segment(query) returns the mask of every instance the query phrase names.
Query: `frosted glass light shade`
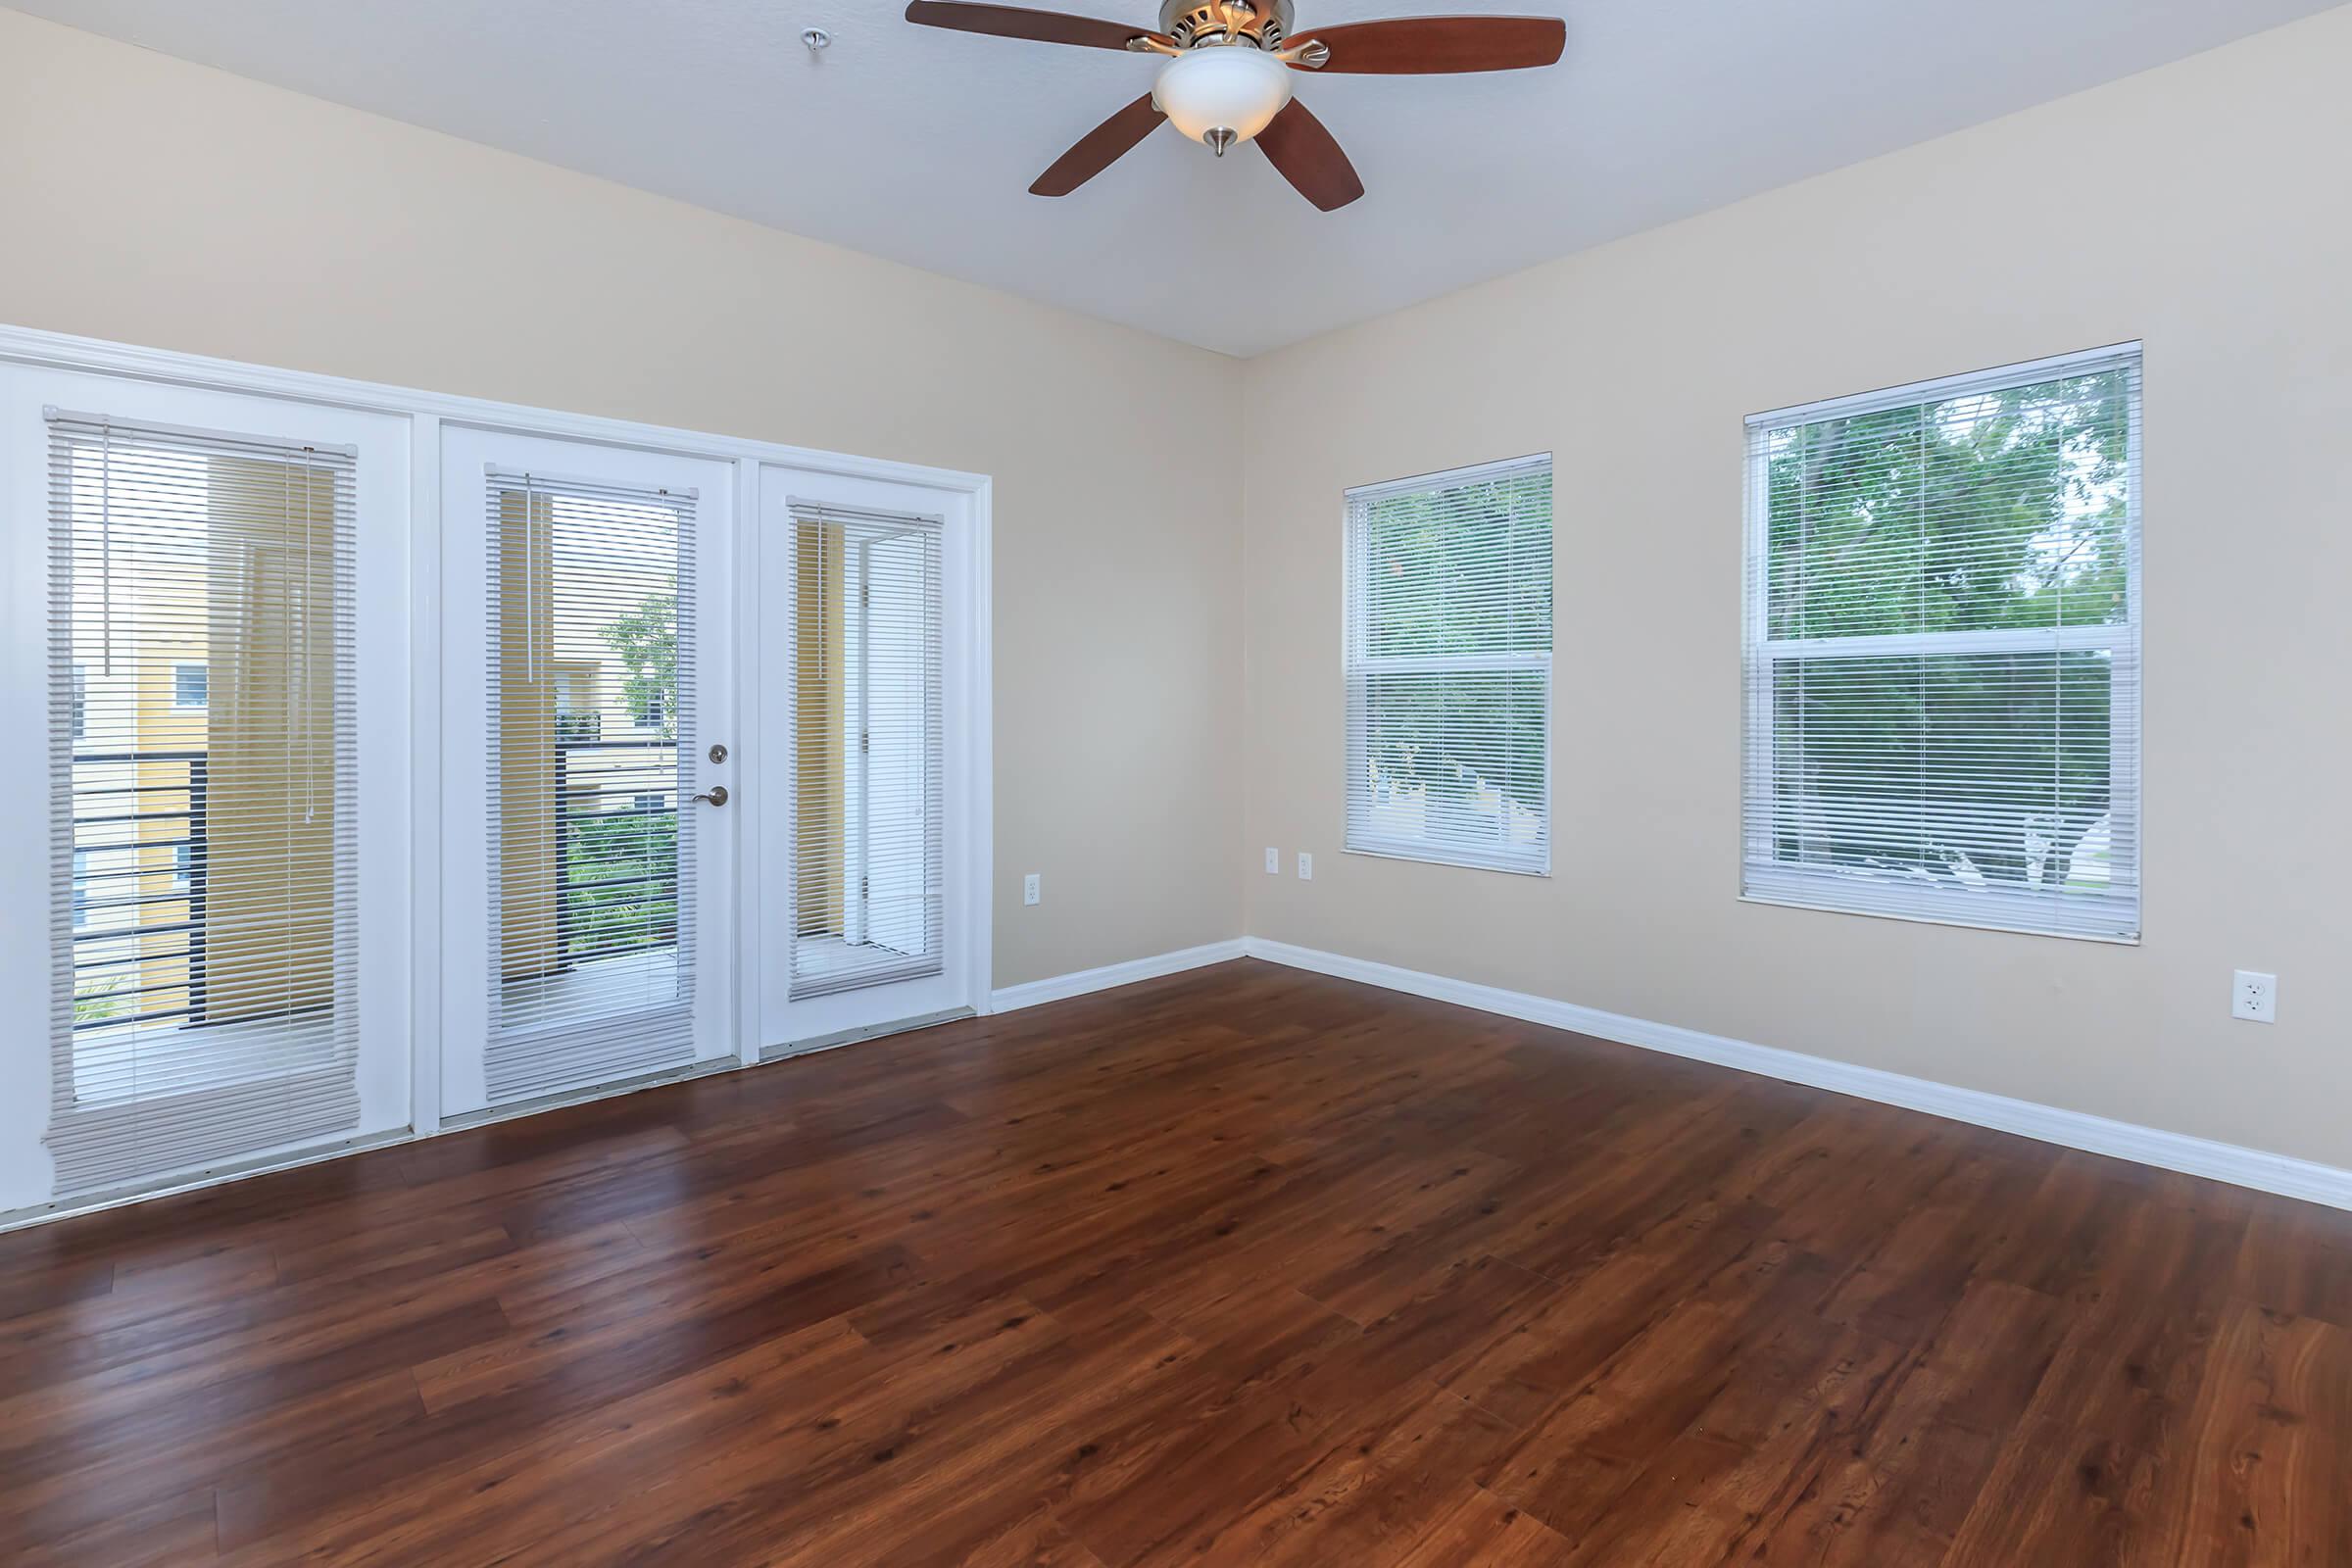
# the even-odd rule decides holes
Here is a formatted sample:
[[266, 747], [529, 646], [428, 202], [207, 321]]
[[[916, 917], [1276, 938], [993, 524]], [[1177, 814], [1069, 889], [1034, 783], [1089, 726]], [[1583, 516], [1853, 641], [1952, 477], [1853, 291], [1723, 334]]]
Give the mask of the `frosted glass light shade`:
[[1160, 72], [1153, 98], [1166, 118], [1186, 136], [1203, 143], [1212, 130], [1230, 129], [1239, 142], [1254, 138], [1292, 98], [1291, 71], [1271, 54], [1247, 44], [1199, 47], [1173, 60]]

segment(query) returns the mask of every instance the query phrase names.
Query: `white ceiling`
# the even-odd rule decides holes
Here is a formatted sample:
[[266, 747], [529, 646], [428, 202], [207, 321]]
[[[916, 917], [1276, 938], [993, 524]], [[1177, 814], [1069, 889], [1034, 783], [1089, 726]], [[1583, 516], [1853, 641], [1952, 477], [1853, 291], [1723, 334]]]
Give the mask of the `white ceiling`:
[[[1152, 83], [1149, 58], [952, 33], [906, 24], [893, 0], [14, 0], [18, 10], [762, 222], [1245, 356], [2180, 57], [2335, 5], [2338, 0], [1558, 0], [1570, 25], [1567, 58], [1550, 71], [1458, 77], [1300, 77], [1300, 92], [1350, 152], [1370, 194], [1339, 214], [1321, 215], [1291, 191], [1252, 147], [1220, 162], [1165, 128], [1072, 198], [1041, 200], [1025, 188], [1068, 144]], [[1299, 24], [1426, 12], [1548, 12], [1544, 0], [1298, 0]], [[1074, 0], [1065, 8], [1149, 24], [1153, 0]], [[813, 58], [797, 39], [809, 24], [831, 29], [835, 46]]]

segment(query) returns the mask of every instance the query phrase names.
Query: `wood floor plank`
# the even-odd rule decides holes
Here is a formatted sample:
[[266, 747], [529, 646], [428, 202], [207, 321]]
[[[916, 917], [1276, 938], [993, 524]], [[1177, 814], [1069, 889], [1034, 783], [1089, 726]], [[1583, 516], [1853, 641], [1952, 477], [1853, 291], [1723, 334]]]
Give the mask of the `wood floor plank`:
[[1399, 1568], [1724, 1562], [1837, 1568], [2352, 1565], [2352, 1217], [1327, 978], [1247, 960], [0, 1237], [0, 1561], [65, 1565], [658, 1563], [1113, 1568], [1175, 1562]]
[[172, 1564], [211, 1561], [217, 1544], [215, 1488], [201, 1487], [188, 1492], [109, 1511], [83, 1528], [29, 1546], [8, 1559], [19, 1568], [43, 1568], [47, 1565], [104, 1563], [116, 1568], [168, 1568]]
[[2316, 1318], [2352, 1330], [2352, 1214], [2274, 1199], [2262, 1200], [2249, 1220], [2238, 1264], [2237, 1293], [2243, 1299], [2299, 1317]]
[[1533, 1517], [1473, 1484], [1457, 1486], [1443, 1507], [1429, 1520], [1420, 1534], [1389, 1560], [1390, 1568], [1450, 1568], [1474, 1562], [1488, 1568], [1549, 1568], [1568, 1559], [1570, 1547], [1562, 1538]]
[[1899, 1348], [1860, 1333], [1815, 1321], [1790, 1324], [1741, 1358], [1719, 1394], [1690, 1427], [1651, 1456], [1599, 1519], [1578, 1537], [1569, 1562], [1578, 1565], [1676, 1565], [1749, 1557], [1782, 1528], [1813, 1473], [1850, 1443], [1856, 1420], [1900, 1361]]
[[2240, 1303], [2230, 1309], [2191, 1415], [2186, 1458], [2178, 1483], [2157, 1498], [2147, 1553], [2156, 1561], [2208, 1563], [2220, 1568], [2352, 1562], [2352, 1534], [2332, 1512], [2352, 1480], [2352, 1446], [2343, 1423], [2352, 1412], [2352, 1334], [2332, 1324]]
[[640, 1466], [658, 1457], [691, 1459], [755, 1435], [767, 1419], [760, 1396], [779, 1396], [788, 1382], [802, 1395], [814, 1397], [861, 1365], [862, 1344], [834, 1321], [762, 1342], [739, 1354], [570, 1420], [551, 1420], [509, 1450], [478, 1457], [451, 1457], [374, 1488], [352, 1476], [330, 1495], [314, 1488], [310, 1475], [282, 1476], [226, 1490], [220, 1496], [220, 1542], [233, 1560], [253, 1564], [320, 1559], [436, 1560], [512, 1537], [548, 1532], [601, 1512], [653, 1484]]
[[[987, 1365], [986, 1376], [942, 1378], [936, 1354], [877, 1386], [875, 1396], [844, 1409], [839, 1424], [797, 1451], [754, 1448], [706, 1469], [704, 1480], [718, 1483], [728, 1501], [715, 1508], [685, 1492], [645, 1539], [655, 1560], [748, 1563], [786, 1560], [848, 1564], [953, 1563], [968, 1542], [968, 1506], [977, 1495], [1036, 1494], [1088, 1444], [1086, 1436], [1122, 1406], [1146, 1407], [1189, 1367], [1188, 1351], [1164, 1327], [1136, 1315], [1068, 1335], [1052, 1325], [1035, 1349]], [[788, 1441], [804, 1429], [796, 1423], [778, 1433]]]
[[[1646, 1298], [1614, 1323], [1603, 1313], [1590, 1334], [1579, 1324], [1544, 1352], [1536, 1367], [1516, 1367], [1508, 1384], [1494, 1386], [1473, 1377], [1457, 1384], [1476, 1400], [1525, 1414], [1522, 1438], [1479, 1478], [1490, 1490], [1533, 1513], [1570, 1540], [1581, 1542], [1610, 1508], [1609, 1497], [1687, 1432], [1793, 1327], [1824, 1343], [1835, 1335], [1833, 1326], [1803, 1310], [1828, 1288], [1830, 1271], [1816, 1259], [1773, 1244], [1744, 1250], [1668, 1307]], [[1556, 1391], [1547, 1409], [1526, 1396]]]
[[1809, 1479], [1785, 1519], [1757, 1552], [1757, 1561], [1839, 1568], [1943, 1560], [1987, 1476], [2040, 1385], [2066, 1326], [2066, 1307], [2057, 1298], [2003, 1282], [1969, 1284], [1934, 1333], [1892, 1379], [1884, 1397], [1858, 1417], [1855, 1441]]
[[1460, 1477], [1486, 1463], [1510, 1439], [1507, 1425], [1456, 1396], [1436, 1387], [1404, 1387], [1367, 1413], [1330, 1426], [1308, 1460], [1218, 1520], [1170, 1544], [1165, 1560], [1253, 1568], [1315, 1568], [1334, 1562], [1376, 1562], [1396, 1556], [1448, 1509]]

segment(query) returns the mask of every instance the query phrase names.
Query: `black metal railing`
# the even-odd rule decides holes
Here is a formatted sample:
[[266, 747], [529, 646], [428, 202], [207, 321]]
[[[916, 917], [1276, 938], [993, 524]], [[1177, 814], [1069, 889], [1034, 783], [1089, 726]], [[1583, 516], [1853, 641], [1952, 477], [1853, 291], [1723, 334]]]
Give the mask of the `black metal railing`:
[[[557, 955], [561, 967], [673, 947], [677, 941], [678, 855], [677, 749], [659, 739], [564, 739], [561, 728], [555, 749], [555, 829]], [[578, 755], [627, 753], [654, 753], [660, 762], [640, 769], [618, 768], [581, 776]], [[592, 847], [586, 836], [592, 832], [603, 840]], [[628, 805], [606, 804], [624, 797]]]
[[[209, 753], [199, 750], [75, 753], [74, 796], [126, 799], [130, 809], [99, 815], [74, 814], [74, 827], [75, 855], [128, 854], [129, 868], [88, 875], [74, 868], [72, 895], [74, 917], [73, 970], [75, 977], [75, 1030], [136, 1026], [172, 1020], [197, 1025], [205, 1020], [207, 1001], [206, 935], [209, 871]], [[167, 849], [175, 852], [187, 849], [186, 886], [156, 895], [141, 891], [145, 880], [159, 871], [146, 863], [149, 852]], [[139, 835], [154, 824], [181, 822], [183, 831], [171, 838], [135, 837], [120, 843], [82, 843], [83, 829], [124, 827]], [[79, 978], [85, 973], [109, 969], [127, 972], [137, 984], [83, 994]], [[82, 767], [129, 766], [134, 781], [119, 785], [81, 782]], [[183, 957], [185, 977], [150, 985], [145, 978], [149, 962]], [[186, 771], [180, 782], [145, 783], [144, 769], [151, 764], [183, 764]], [[127, 1015], [105, 1012], [83, 1017], [84, 1003], [131, 998], [132, 1011]], [[91, 918], [116, 910], [136, 910], [131, 923], [89, 929]], [[186, 807], [149, 809], [137, 803], [154, 795], [185, 795]], [[129, 956], [85, 957], [99, 943], [135, 943]], [[126, 881], [133, 891], [127, 896], [91, 897], [92, 885]], [[176, 935], [184, 939], [179, 952], [148, 953], [149, 940]], [[184, 904], [184, 918], [148, 921], [147, 909]], [[184, 995], [184, 1005], [149, 1006], [149, 999], [168, 999]]]

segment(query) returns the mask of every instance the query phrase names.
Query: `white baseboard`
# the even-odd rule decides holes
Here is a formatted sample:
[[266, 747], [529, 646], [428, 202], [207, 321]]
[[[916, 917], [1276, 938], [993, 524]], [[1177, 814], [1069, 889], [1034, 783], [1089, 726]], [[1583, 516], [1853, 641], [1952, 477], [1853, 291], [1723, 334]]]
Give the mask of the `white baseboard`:
[[1014, 1010], [1240, 958], [1246, 955], [1243, 939], [1234, 939], [994, 990], [991, 1000], [994, 1012]]
[[1249, 956], [1521, 1019], [2181, 1173], [2352, 1210], [2352, 1171], [2286, 1156], [1713, 1035], [1535, 996], [1258, 938], [1248, 938], [1240, 945]]

